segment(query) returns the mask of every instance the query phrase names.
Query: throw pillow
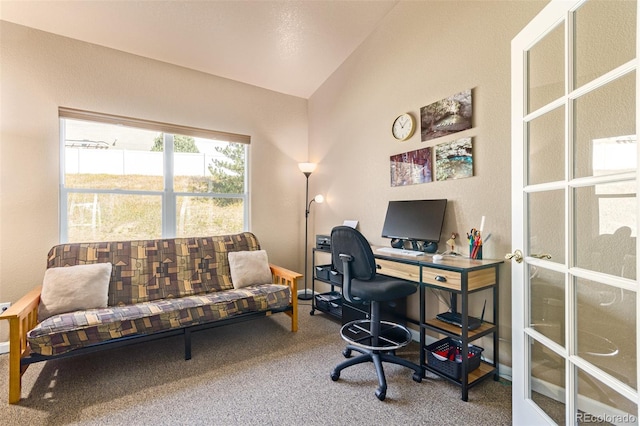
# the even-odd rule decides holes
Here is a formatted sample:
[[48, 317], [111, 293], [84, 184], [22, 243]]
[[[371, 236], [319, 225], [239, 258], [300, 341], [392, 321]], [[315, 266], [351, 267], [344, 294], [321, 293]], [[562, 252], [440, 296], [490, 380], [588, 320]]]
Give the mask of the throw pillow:
[[112, 268], [112, 263], [100, 263], [62, 267], [48, 268], [45, 272], [42, 289], [38, 316], [40, 321], [54, 315], [79, 310], [107, 307], [108, 299], [108, 291]]
[[228, 256], [230, 267], [231, 278], [234, 288], [238, 289], [247, 286], [272, 283], [272, 276], [268, 261], [266, 250], [255, 250], [253, 251], [241, 251], [229, 252]]

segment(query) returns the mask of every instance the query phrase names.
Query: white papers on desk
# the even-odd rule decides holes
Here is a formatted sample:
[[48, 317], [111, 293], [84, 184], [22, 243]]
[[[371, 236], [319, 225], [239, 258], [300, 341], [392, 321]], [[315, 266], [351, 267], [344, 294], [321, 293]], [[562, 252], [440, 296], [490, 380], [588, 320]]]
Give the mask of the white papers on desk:
[[358, 224], [358, 221], [356, 220], [344, 220], [343, 224], [344, 226], [348, 226], [354, 229], [356, 229]]

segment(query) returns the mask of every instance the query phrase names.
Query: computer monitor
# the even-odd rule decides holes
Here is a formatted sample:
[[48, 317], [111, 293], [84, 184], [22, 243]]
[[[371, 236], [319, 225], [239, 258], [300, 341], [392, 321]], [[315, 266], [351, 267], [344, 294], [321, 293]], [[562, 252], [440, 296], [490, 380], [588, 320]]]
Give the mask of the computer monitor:
[[[394, 201], [389, 202], [381, 237], [401, 240], [404, 244], [404, 240], [410, 241], [414, 250], [418, 250], [430, 252], [435, 252], [441, 235], [444, 219], [447, 201], [446, 199], [435, 199], [431, 200], [416, 200]], [[423, 243], [421, 248], [419, 242]]]

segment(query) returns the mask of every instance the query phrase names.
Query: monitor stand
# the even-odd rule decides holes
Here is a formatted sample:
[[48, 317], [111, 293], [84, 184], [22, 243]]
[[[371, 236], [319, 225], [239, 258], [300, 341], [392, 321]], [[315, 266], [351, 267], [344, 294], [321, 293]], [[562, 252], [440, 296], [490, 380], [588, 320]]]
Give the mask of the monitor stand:
[[[411, 242], [411, 250], [420, 252], [433, 253], [437, 253], [438, 244], [434, 242], [426, 242], [426, 241], [421, 244], [416, 240], [407, 240]], [[392, 241], [392, 247], [399, 248], [404, 248], [404, 240], [400, 240], [401, 244], [397, 246], [393, 244], [393, 239]]]
[[396, 238], [392, 238], [390, 242], [391, 247], [394, 248], [403, 249], [404, 247], [404, 240]]
[[438, 248], [438, 244], [435, 242], [425, 242], [423, 251], [427, 253], [432, 253], [430, 254], [436, 253]]

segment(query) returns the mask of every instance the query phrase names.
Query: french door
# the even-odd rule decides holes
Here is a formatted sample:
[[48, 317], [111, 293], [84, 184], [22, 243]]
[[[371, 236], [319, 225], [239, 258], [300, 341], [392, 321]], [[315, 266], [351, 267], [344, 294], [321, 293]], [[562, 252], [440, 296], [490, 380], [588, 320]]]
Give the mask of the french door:
[[636, 1], [553, 1], [512, 40], [512, 252], [508, 255], [512, 260], [513, 424], [521, 425], [597, 423], [602, 424], [638, 424], [639, 341], [638, 330], [639, 323], [637, 266], [639, 204], [636, 196], [638, 188], [637, 166], [638, 92], [637, 52], [638, 46], [638, 13]]

